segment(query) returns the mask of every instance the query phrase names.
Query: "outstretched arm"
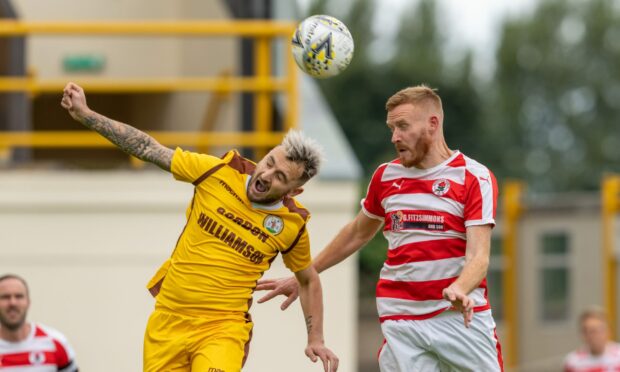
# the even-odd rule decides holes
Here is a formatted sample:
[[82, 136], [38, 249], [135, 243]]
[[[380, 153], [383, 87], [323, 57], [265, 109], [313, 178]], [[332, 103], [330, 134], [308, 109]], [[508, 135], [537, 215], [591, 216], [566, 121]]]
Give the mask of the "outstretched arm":
[[[382, 225], [382, 221], [370, 218], [360, 211], [354, 220], [345, 225], [336, 236], [320, 253], [313, 261], [313, 265], [317, 272], [321, 272], [339, 263], [357, 251], [367, 243], [376, 233]], [[263, 279], [259, 280], [256, 290], [270, 290], [267, 294], [258, 300], [258, 303], [263, 303], [281, 294], [288, 298], [281, 304], [281, 309], [284, 310], [298, 297], [298, 285], [294, 278], [283, 278], [281, 279]]]
[[486, 276], [490, 259], [491, 225], [483, 225], [479, 226], [471, 226], [466, 228], [466, 252], [465, 263], [462, 271], [458, 278], [449, 286], [443, 290], [443, 298], [450, 301], [457, 310], [461, 311], [464, 317], [464, 323], [467, 328], [473, 317], [474, 300], [469, 295], [472, 291], [478, 287], [481, 282]]
[[304, 353], [314, 362], [321, 358], [325, 372], [336, 372], [338, 365], [338, 359], [335, 354], [324, 345], [323, 328], [323, 313], [322, 290], [320, 280], [318, 274], [312, 266], [294, 274], [299, 283], [300, 298], [308, 335], [308, 343]]
[[81, 87], [73, 83], [68, 83], [64, 89], [61, 104], [63, 108], [67, 109], [72, 118], [100, 134], [125, 152], [144, 161], [152, 163], [167, 171], [171, 171], [171, 164], [174, 151], [158, 143], [154, 138], [143, 132], [131, 126], [108, 118], [93, 111], [88, 108], [84, 91]]

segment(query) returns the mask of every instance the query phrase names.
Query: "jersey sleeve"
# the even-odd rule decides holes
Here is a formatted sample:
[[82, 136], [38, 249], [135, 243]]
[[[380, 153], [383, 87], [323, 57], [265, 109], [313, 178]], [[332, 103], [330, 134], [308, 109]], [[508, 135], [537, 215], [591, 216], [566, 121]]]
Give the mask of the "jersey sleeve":
[[472, 172], [466, 171], [466, 198], [464, 208], [465, 227], [490, 224], [494, 226], [495, 222], [498, 192], [497, 182], [494, 176], [486, 167], [483, 171], [478, 171]]
[[52, 328], [39, 325], [51, 338], [55, 346], [56, 365], [59, 372], [77, 372], [78, 368], [75, 359], [75, 353], [64, 335], [60, 332]]
[[383, 221], [385, 216], [385, 211], [381, 203], [381, 178], [383, 173], [384, 167], [380, 167], [380, 168], [376, 170], [372, 177], [367, 189], [367, 193], [365, 197], [361, 201], [361, 205], [363, 213], [369, 217]]
[[183, 150], [180, 148], [176, 148], [172, 160], [171, 171], [175, 179], [185, 182], [192, 183], [199, 179], [204, 174], [215, 167], [224, 162], [221, 158], [206, 154], [202, 154]]
[[295, 273], [303, 270], [309, 267], [311, 263], [310, 244], [309, 234], [308, 233], [305, 224], [300, 230], [294, 242], [287, 249], [282, 251], [283, 261], [288, 269]]

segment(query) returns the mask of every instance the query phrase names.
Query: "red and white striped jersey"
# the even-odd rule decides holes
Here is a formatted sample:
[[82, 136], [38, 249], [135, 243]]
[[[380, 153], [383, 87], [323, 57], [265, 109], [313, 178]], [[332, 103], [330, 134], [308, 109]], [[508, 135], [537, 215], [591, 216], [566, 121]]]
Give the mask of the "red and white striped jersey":
[[591, 354], [588, 350], [582, 349], [572, 352], [566, 357], [564, 368], [564, 372], [605, 372], [620, 371], [620, 344], [611, 342], [606, 347], [604, 353], [601, 355], [596, 356]]
[[10, 342], [0, 339], [0, 371], [5, 372], [50, 372], [54, 371], [69, 372], [77, 372], [78, 370], [75, 360], [75, 355], [73, 350], [68, 343], [64, 335], [53, 329], [39, 324], [31, 323], [31, 330], [30, 334], [24, 341], [18, 342]]
[[[368, 216], [384, 222], [384, 235], [388, 242], [387, 258], [382, 269], [376, 291], [378, 312], [381, 321], [392, 319], [424, 319], [432, 317], [449, 308], [451, 304], [442, 298], [442, 290], [451, 284], [460, 275], [465, 261], [467, 226], [494, 224], [498, 189], [495, 177], [487, 168], [456, 150], [447, 160], [430, 169], [406, 168], [397, 160], [383, 164], [376, 170], [369, 185], [366, 197], [361, 202], [363, 212]], [[475, 301], [475, 311], [490, 309], [487, 297], [486, 278], [470, 295]]]

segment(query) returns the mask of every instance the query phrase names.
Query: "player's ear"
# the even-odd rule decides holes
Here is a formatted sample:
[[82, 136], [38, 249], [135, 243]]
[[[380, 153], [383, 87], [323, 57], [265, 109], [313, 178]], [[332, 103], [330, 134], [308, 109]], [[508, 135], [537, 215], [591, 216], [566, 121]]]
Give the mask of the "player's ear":
[[300, 194], [304, 191], [303, 187], [298, 187], [290, 191], [289, 192], [287, 195], [290, 197], [293, 197]]
[[430, 128], [432, 132], [434, 132], [438, 129], [440, 125], [438, 116], [434, 115], [433, 115], [429, 118]]

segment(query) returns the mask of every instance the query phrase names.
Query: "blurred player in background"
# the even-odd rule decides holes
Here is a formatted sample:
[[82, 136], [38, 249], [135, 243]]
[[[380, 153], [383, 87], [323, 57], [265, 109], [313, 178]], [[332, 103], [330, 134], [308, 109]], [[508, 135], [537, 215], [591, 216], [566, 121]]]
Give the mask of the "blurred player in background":
[[319, 276], [311, 263], [309, 241], [306, 225], [310, 213], [292, 198], [303, 191], [302, 185], [318, 172], [321, 156], [318, 145], [298, 132], [290, 132], [283, 141], [255, 165], [234, 151], [227, 152], [222, 158], [164, 147], [147, 134], [128, 125], [110, 119], [88, 109], [83, 89], [70, 82], [65, 88], [61, 104], [75, 120], [96, 131], [129, 154], [152, 163], [169, 172], [178, 180], [191, 183], [195, 186], [194, 196], [187, 210], [187, 222], [172, 254], [148, 284], [149, 291], [156, 297], [155, 309], [148, 322], [144, 342], [144, 371], [164, 371], [239, 371], [246, 360], [253, 324], [248, 313], [255, 284], [278, 254], [282, 253], [284, 263], [294, 273], [299, 283], [301, 300], [308, 333], [308, 343], [304, 353], [313, 361], [322, 359], [324, 371], [336, 372], [339, 359], [324, 345], [322, 292]]
[[[487, 296], [486, 273], [489, 265], [491, 233], [496, 212], [497, 188], [495, 177], [486, 167], [446, 145], [443, 132], [443, 112], [441, 99], [433, 89], [421, 85], [400, 90], [387, 101], [387, 123], [399, 159], [379, 166], [372, 178], [361, 210], [352, 222], [346, 225], [315, 259], [313, 264], [319, 273], [342, 261], [364, 246], [381, 227], [388, 242], [388, 253], [377, 287], [377, 306], [385, 341], [379, 353], [379, 365], [383, 372], [440, 371], [501, 371], [503, 367], [500, 345], [495, 334], [495, 326]], [[264, 302], [279, 294], [289, 296], [281, 308], [286, 308], [297, 296], [297, 284], [289, 279], [260, 280], [257, 290], [272, 290], [258, 302]]]
[[584, 346], [581, 348], [568, 354], [565, 360], [564, 372], [620, 371], [620, 344], [611, 341], [608, 321], [605, 313], [601, 308], [593, 307], [583, 312], [580, 317], [579, 322], [581, 332]]
[[7, 274], [0, 277], [0, 371], [47, 372], [77, 372], [78, 368], [75, 362], [75, 354], [63, 334], [52, 328], [32, 322], [26, 322], [27, 313], [30, 305], [29, 291], [26, 281], [17, 275]]

